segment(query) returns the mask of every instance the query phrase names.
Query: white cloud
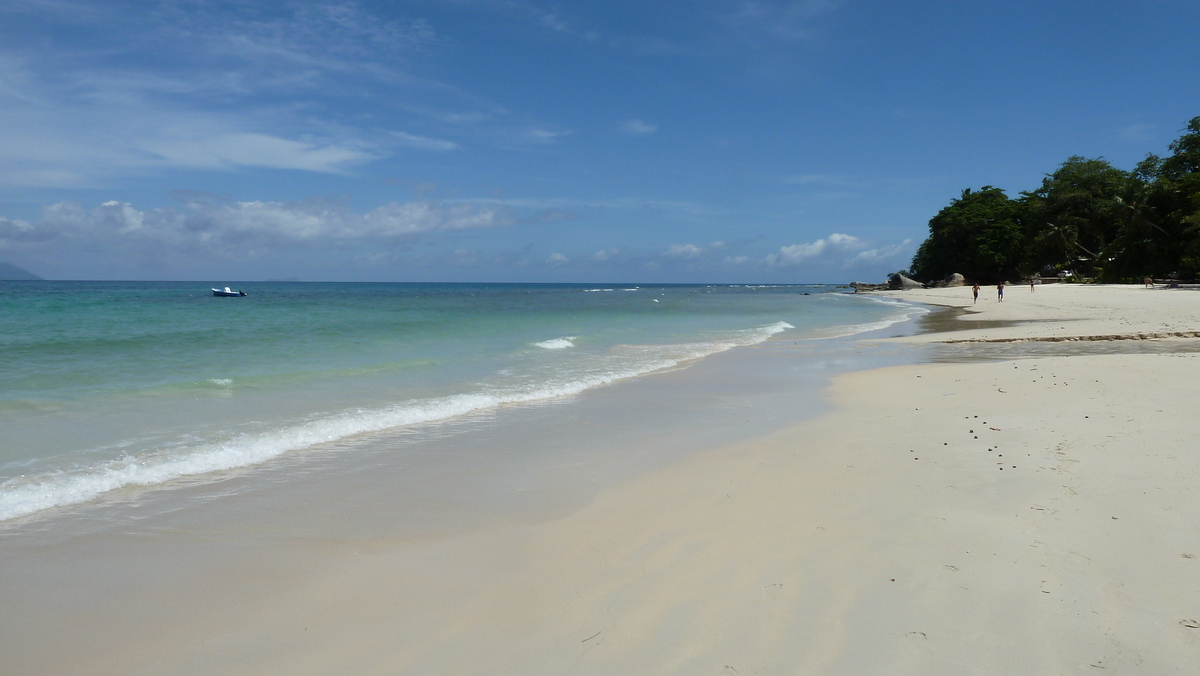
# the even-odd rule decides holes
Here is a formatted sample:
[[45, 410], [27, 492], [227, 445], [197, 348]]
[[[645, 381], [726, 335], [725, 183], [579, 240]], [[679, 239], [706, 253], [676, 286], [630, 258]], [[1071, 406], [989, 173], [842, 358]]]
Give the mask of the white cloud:
[[861, 251], [847, 262], [847, 266], [863, 263], [872, 263], [892, 258], [907, 251], [912, 241], [911, 239], [907, 239], [898, 244]]
[[702, 248], [692, 244], [676, 244], [669, 247], [663, 254], [665, 257], [686, 260], [693, 260], [698, 258], [705, 252]]
[[770, 267], [785, 267], [797, 265], [810, 260], [822, 260], [825, 264], [840, 259], [843, 268], [874, 264], [906, 254], [911, 251], [912, 240], [907, 239], [900, 243], [882, 246], [872, 246], [871, 242], [848, 234], [833, 233], [826, 237], [809, 243], [803, 243], [781, 247], [778, 252], [767, 255], [764, 260], [765, 264]]
[[795, 265], [805, 260], [829, 253], [844, 252], [860, 248], [866, 243], [854, 236], [837, 233], [833, 233], [827, 237], [810, 243], [798, 244], [781, 247], [778, 253], [769, 254], [765, 260], [768, 266], [779, 267]]
[[392, 132], [393, 135], [398, 138], [401, 146], [422, 150], [441, 151], [446, 151], [458, 149], [459, 145], [451, 141], [420, 136], [409, 134], [405, 132]]
[[25, 220], [0, 217], [0, 247], [6, 248], [15, 243], [32, 242], [47, 239], [45, 234], [37, 231], [32, 224]]
[[167, 247], [179, 250], [235, 248], [253, 245], [339, 246], [356, 243], [385, 243], [427, 233], [494, 228], [511, 224], [515, 219], [501, 209], [462, 204], [448, 205], [425, 201], [386, 204], [360, 215], [340, 203], [318, 200], [289, 203], [255, 201], [226, 203], [210, 200], [188, 201], [181, 210], [167, 209], [139, 210], [126, 202], [108, 201], [89, 211], [74, 202], [61, 202], [44, 207], [42, 217], [36, 224], [0, 218], [0, 244], [11, 245], [27, 242], [57, 240], [65, 246], [72, 242], [87, 246], [114, 248], [124, 246]]
[[618, 128], [621, 132], [628, 134], [637, 136], [655, 133], [658, 129], [658, 125], [649, 123], [636, 119], [631, 119], [623, 122]]
[[564, 255], [560, 253], [552, 253], [546, 260], [547, 265], [557, 266], [569, 262], [569, 259]]
[[592, 260], [599, 262], [604, 262], [610, 260], [619, 254], [621, 250], [617, 247], [612, 249], [598, 251], [592, 256]]
[[743, 255], [743, 256], [730, 257], [726, 257], [723, 261], [724, 264], [732, 266], [740, 265], [748, 261], [748, 257]]

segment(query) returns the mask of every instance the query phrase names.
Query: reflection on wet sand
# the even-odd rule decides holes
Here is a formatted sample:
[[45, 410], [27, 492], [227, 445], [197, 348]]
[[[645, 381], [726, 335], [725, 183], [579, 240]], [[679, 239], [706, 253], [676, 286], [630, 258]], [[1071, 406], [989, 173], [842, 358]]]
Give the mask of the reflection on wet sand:
[[1153, 339], [1145, 340], [1060, 341], [930, 343], [925, 358], [931, 363], [952, 363], [997, 361], [1046, 357], [1127, 354], [1160, 354], [1200, 352], [1200, 339]]
[[[960, 340], [948, 338], [943, 341], [925, 343], [922, 359], [929, 363], [949, 363], [986, 362], [1047, 357], [1122, 354], [1164, 354], [1200, 352], [1200, 335], [1196, 332], [1179, 332], [1178, 335], [1118, 334], [1097, 336], [997, 338]], [[973, 311], [965, 308], [940, 308], [915, 318], [912, 335], [947, 333], [981, 329], [1000, 329], [1051, 322], [1060, 326], [1078, 319], [1033, 320], [1002, 320], [962, 319]]]
[[938, 333], [980, 329], [1007, 328], [1033, 323], [1029, 321], [1003, 320], [964, 319], [963, 317], [974, 314], [971, 310], [962, 308], [942, 308], [916, 318], [916, 334]]

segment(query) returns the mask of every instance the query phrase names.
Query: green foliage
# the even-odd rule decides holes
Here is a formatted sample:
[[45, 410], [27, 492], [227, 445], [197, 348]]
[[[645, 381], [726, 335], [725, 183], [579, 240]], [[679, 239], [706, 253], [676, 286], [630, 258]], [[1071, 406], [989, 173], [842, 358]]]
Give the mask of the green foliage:
[[1102, 158], [1069, 157], [1054, 173], [1046, 175], [1038, 189], [1010, 200], [1002, 190], [988, 186], [977, 192], [966, 190], [929, 221], [930, 235], [917, 251], [911, 266], [915, 278], [931, 282], [958, 271], [971, 280], [986, 283], [1023, 276], [1046, 269], [1070, 269], [1080, 276], [1120, 282], [1147, 276], [1195, 278], [1200, 276], [1200, 116], [1190, 121], [1182, 137], [1168, 145], [1173, 154], [1161, 159], [1151, 153], [1129, 173], [1114, 167]]
[[930, 236], [920, 247], [910, 266], [917, 279], [934, 280], [958, 271], [969, 279], [983, 281], [999, 281], [1006, 277], [1014, 276], [1024, 243], [1023, 230], [1018, 219], [1022, 207], [1019, 203], [1009, 199], [1002, 189], [986, 186], [977, 192], [965, 189], [961, 196], [939, 212], [929, 223]]
[[1191, 119], [1187, 126], [1187, 133], [1169, 145], [1169, 149], [1174, 152], [1171, 156], [1163, 160], [1159, 172], [1161, 176], [1170, 180], [1178, 180], [1188, 175], [1200, 172], [1200, 116]]
[[1028, 208], [1027, 234], [1032, 245], [1026, 256], [1036, 269], [1048, 264], [1067, 264], [1085, 275], [1091, 275], [1103, 261], [1103, 250], [1117, 236], [1121, 209], [1115, 200], [1130, 180], [1127, 173], [1113, 167], [1101, 158], [1089, 159], [1073, 155], [1052, 174], [1045, 177], [1040, 189], [1022, 196]]

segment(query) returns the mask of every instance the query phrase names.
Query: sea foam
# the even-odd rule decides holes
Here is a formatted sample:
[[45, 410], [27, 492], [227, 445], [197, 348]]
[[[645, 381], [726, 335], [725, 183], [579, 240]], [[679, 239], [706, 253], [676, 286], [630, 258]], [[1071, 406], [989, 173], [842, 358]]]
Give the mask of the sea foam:
[[534, 346], [551, 350], [559, 350], [574, 347], [574, 341], [578, 337], [572, 336], [557, 338], [539, 342], [533, 343]]
[[[618, 358], [606, 368], [593, 368], [523, 386], [501, 385], [466, 393], [403, 402], [387, 407], [346, 411], [266, 432], [242, 434], [223, 441], [179, 449], [128, 456], [80, 469], [61, 470], [33, 476], [22, 476], [0, 483], [0, 521], [14, 519], [47, 509], [85, 503], [120, 488], [157, 486], [182, 478], [231, 470], [261, 464], [285, 454], [361, 434], [444, 420], [503, 405], [533, 402], [578, 394], [593, 388], [671, 368], [740, 346], [757, 344], [794, 326], [781, 321], [768, 325], [727, 332], [708, 342], [661, 345], [630, 345], [614, 347]], [[567, 337], [543, 342], [570, 341]]]
[[865, 296], [867, 300], [877, 303], [894, 307], [897, 313], [873, 322], [857, 324], [833, 326], [814, 332], [813, 337], [820, 338], [836, 338], [860, 334], [883, 329], [921, 315], [928, 314], [930, 310], [922, 306], [907, 302], [888, 298]]

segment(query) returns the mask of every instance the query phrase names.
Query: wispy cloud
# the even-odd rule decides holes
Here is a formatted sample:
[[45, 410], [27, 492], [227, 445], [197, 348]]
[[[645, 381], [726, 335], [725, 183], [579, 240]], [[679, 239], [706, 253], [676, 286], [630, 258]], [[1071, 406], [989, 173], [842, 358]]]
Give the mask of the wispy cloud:
[[606, 199], [550, 198], [477, 198], [457, 200], [464, 203], [491, 204], [507, 206], [513, 208], [529, 208], [559, 210], [578, 210], [601, 209], [626, 210], [644, 210], [670, 212], [682, 216], [694, 217], [711, 215], [714, 211], [703, 203], [667, 200], [651, 200], [640, 198], [627, 198], [619, 197]]
[[515, 221], [506, 211], [467, 205], [449, 205], [427, 201], [388, 203], [360, 215], [338, 201], [312, 200], [301, 202], [232, 202], [198, 194], [178, 208], [141, 210], [126, 202], [109, 201], [89, 210], [74, 202], [61, 202], [43, 207], [41, 218], [35, 223], [0, 218], [0, 247], [11, 248], [47, 243], [63, 250], [63, 256], [86, 251], [113, 251], [124, 250], [190, 252], [201, 256], [218, 255], [259, 247], [303, 247], [386, 246], [405, 239], [442, 232], [487, 229], [510, 225]]
[[395, 131], [391, 133], [398, 139], [400, 145], [405, 147], [423, 150], [440, 151], [446, 151], [458, 149], [459, 145], [451, 141], [426, 137], [415, 135], [400, 131]]
[[623, 122], [618, 128], [622, 133], [637, 136], [641, 136], [655, 133], [658, 129], [658, 125], [645, 122], [638, 119], [631, 119]]
[[834, 12], [842, 3], [838, 0], [744, 0], [739, 2], [730, 3], [727, 19], [731, 25], [760, 37], [764, 36], [783, 41], [801, 41], [813, 39], [817, 33], [818, 20]]
[[815, 174], [800, 174], [785, 177], [782, 183], [795, 185], [843, 186], [852, 184], [853, 181], [848, 177], [839, 175]]
[[[285, 169], [296, 169], [327, 173], [343, 173], [347, 167], [377, 157], [374, 152], [332, 144], [317, 144], [291, 140], [259, 133], [236, 132], [213, 134], [189, 138], [190, 134], [177, 136], [163, 136], [138, 143], [151, 157], [166, 165], [177, 167], [211, 169], [227, 169], [239, 167], [265, 167]], [[147, 164], [158, 164], [152, 160]]]
[[912, 253], [911, 239], [907, 239], [898, 244], [869, 249], [860, 252], [846, 262], [847, 267], [865, 263], [874, 263], [895, 258], [903, 254]]
[[525, 131], [525, 138], [534, 143], [543, 144], [555, 142], [558, 139], [572, 134], [573, 132], [569, 130], [555, 129], [548, 129], [537, 127], [531, 127]]
[[[112, 184], [122, 178], [178, 169], [234, 170], [260, 168], [342, 173], [384, 158], [398, 148], [451, 151], [460, 145], [437, 134], [437, 127], [487, 125], [473, 130], [479, 142], [512, 146], [545, 145], [571, 132], [508, 112], [502, 107], [448, 84], [415, 75], [412, 65], [446, 43], [427, 21], [383, 16], [359, 2], [294, 3], [267, 10], [256, 4], [160, 3], [151, 11], [133, 11], [121, 4], [81, 3], [89, 12], [72, 12], [73, 2], [21, 2], [0, 9], [39, 14], [39, 22], [85, 22], [86, 40], [57, 41], [49, 31], [35, 44], [12, 30], [0, 30], [0, 76], [0, 186], [93, 187]], [[378, 119], [395, 118], [399, 110], [410, 119], [418, 115], [433, 134], [380, 130]]]
[[1118, 130], [1118, 136], [1125, 140], [1143, 143], [1153, 140], [1153, 135], [1156, 125], [1147, 123], [1135, 123], [1125, 126]]
[[569, 258], [560, 253], [551, 253], [544, 263], [551, 266], [559, 266], [569, 262]]
[[542, 13], [537, 22], [542, 26], [558, 32], [567, 32], [571, 30], [571, 25], [555, 12]]

